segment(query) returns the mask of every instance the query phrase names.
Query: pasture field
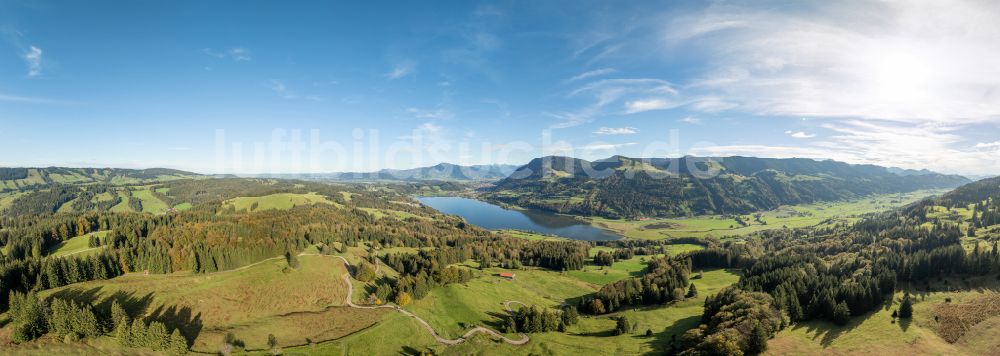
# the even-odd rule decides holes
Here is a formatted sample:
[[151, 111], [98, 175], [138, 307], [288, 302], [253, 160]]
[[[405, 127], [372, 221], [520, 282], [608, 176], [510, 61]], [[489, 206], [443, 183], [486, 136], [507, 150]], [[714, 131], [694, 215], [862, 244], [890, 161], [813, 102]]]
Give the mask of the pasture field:
[[[205, 274], [176, 273], [168, 275], [153, 275], [131, 274], [108, 280], [79, 283], [42, 292], [42, 296], [56, 296], [93, 303], [100, 308], [106, 308], [114, 300], [118, 300], [133, 316], [141, 315], [153, 320], [162, 320], [171, 329], [180, 324], [183, 334], [193, 341], [192, 350], [215, 353], [226, 332], [232, 332], [247, 344], [247, 349], [266, 349], [267, 334], [275, 334], [282, 346], [290, 347], [339, 338], [375, 324], [386, 311], [352, 309], [342, 307], [346, 289], [341, 278], [345, 270], [341, 260], [325, 256], [300, 256], [301, 268], [289, 270], [283, 258], [268, 260], [236, 270]], [[100, 344], [101, 338], [85, 342]]]
[[152, 194], [152, 191], [148, 187], [146, 188], [132, 191], [132, 196], [141, 200], [143, 212], [157, 214], [161, 214], [167, 211], [168, 208], [167, 204]]
[[[636, 256], [631, 259], [616, 261], [611, 267], [588, 264], [581, 270], [566, 271], [567, 275], [585, 282], [597, 285], [603, 285], [631, 277], [637, 277], [642, 275], [646, 268], [646, 261], [653, 256]], [[592, 252], [592, 255], [596, 253]]]
[[98, 253], [102, 247], [97, 247], [93, 248], [89, 247], [89, 239], [90, 235], [94, 235], [99, 238], [103, 238], [109, 234], [109, 231], [101, 231], [90, 234], [86, 234], [81, 236], [77, 236], [64, 241], [55, 246], [47, 252], [48, 255], [56, 257], [71, 256], [69, 255], [80, 257]]
[[883, 211], [906, 205], [924, 198], [945, 192], [940, 190], [922, 190], [908, 193], [879, 195], [841, 202], [826, 202], [802, 205], [786, 206], [773, 210], [759, 213], [760, 218], [755, 214], [741, 215], [740, 219], [745, 222], [746, 226], [741, 225], [734, 217], [717, 215], [698, 216], [687, 218], [632, 220], [610, 219], [598, 217], [584, 217], [594, 226], [610, 230], [631, 239], [646, 239], [651, 240], [681, 237], [706, 237], [711, 236], [721, 238], [745, 235], [754, 232], [785, 227], [796, 228], [819, 226], [842, 221], [856, 221], [858, 216], [862, 214]]
[[[989, 276], [975, 284], [991, 286], [974, 289], [963, 288], [960, 292], [940, 291], [928, 292], [911, 290], [914, 302], [913, 317], [909, 320], [898, 319], [894, 321], [890, 314], [898, 308], [903, 292], [897, 292], [891, 305], [860, 317], [854, 317], [846, 326], [839, 326], [823, 321], [812, 321], [792, 326], [778, 333], [769, 343], [768, 355], [842, 355], [846, 354], [955, 355], [973, 355], [994, 354], [1000, 345], [1000, 315], [994, 315], [977, 324], [963, 326], [967, 329], [964, 335], [954, 343], [947, 342], [937, 331], [943, 325], [945, 319], [935, 319], [942, 316], [938, 308], [944, 305], [961, 305], [998, 292], [995, 278]], [[934, 289], [945, 290], [947, 286], [937, 282]], [[950, 280], [951, 285], [957, 286], [964, 283], [958, 280]]]
[[0, 195], [0, 211], [4, 210], [11, 206], [12, 203], [19, 197], [25, 193], [4, 193]]
[[[286, 354], [324, 355], [329, 354], [371, 354], [430, 351], [440, 355], [497, 354], [552, 354], [557, 355], [662, 353], [669, 347], [670, 335], [679, 334], [698, 324], [702, 311], [703, 296], [711, 294], [737, 281], [738, 275], [725, 269], [704, 272], [703, 278], [692, 281], [700, 292], [700, 296], [668, 305], [643, 308], [622, 312], [639, 324], [636, 333], [617, 336], [612, 335], [617, 314], [594, 317], [583, 316], [578, 324], [570, 327], [566, 333], [553, 332], [530, 334], [531, 340], [526, 345], [516, 346], [494, 341], [484, 335], [478, 335], [461, 344], [450, 346], [439, 344], [431, 338], [425, 329], [411, 319], [394, 313], [386, 316], [378, 325], [336, 341], [315, 345], [285, 349]], [[556, 272], [533, 269], [516, 271], [515, 281], [507, 281], [495, 276], [502, 269], [488, 269], [469, 283], [436, 288], [425, 298], [405, 308], [425, 319], [444, 335], [456, 335], [475, 325], [494, 328], [498, 313], [503, 313], [503, 301], [516, 300], [540, 306], [556, 306], [566, 300], [593, 292], [599, 287]], [[646, 328], [655, 332], [653, 337], [644, 337]], [[389, 332], [393, 337], [381, 338]]]
[[[611, 336], [615, 315], [583, 318], [565, 333], [551, 332], [530, 335], [532, 341], [522, 346], [511, 346], [478, 334], [462, 345], [446, 346], [435, 341], [423, 326], [413, 319], [387, 309], [353, 309], [342, 306], [346, 289], [340, 276], [346, 271], [340, 260], [327, 256], [300, 256], [301, 268], [289, 270], [281, 257], [235, 270], [206, 274], [176, 273], [168, 275], [131, 274], [104, 281], [85, 282], [41, 292], [43, 296], [56, 296], [94, 303], [99, 308], [106, 308], [113, 299], [121, 302], [131, 314], [164, 321], [170, 329], [179, 324], [183, 334], [193, 340], [192, 351], [216, 353], [225, 334], [231, 332], [244, 342], [251, 354], [264, 354], [268, 334], [275, 334], [286, 354], [375, 354], [428, 351], [438, 354], [552, 353], [557, 354], [662, 352], [667, 347], [671, 335], [696, 325], [701, 314], [702, 298], [738, 280], [737, 272], [722, 270], [705, 271], [701, 278], [692, 280], [701, 296], [670, 304], [622, 311], [639, 325], [635, 334]], [[405, 308], [424, 319], [444, 337], [455, 338], [476, 325], [498, 329], [499, 316], [505, 313], [504, 301], [512, 301], [552, 308], [598, 290], [602, 284], [591, 281], [591, 277], [532, 268], [517, 270], [515, 280], [499, 278], [500, 267], [476, 270], [476, 278], [466, 283], [434, 288], [427, 297], [414, 302]], [[34, 354], [54, 350], [77, 354], [144, 354], [143, 350], [122, 349], [113, 338], [99, 337], [68, 345], [56, 340], [13, 346], [11, 353]], [[616, 262], [610, 269], [622, 273], [622, 278], [645, 267], [643, 257]], [[344, 257], [355, 265], [368, 254], [365, 247], [349, 247]], [[353, 279], [356, 303], [364, 299], [366, 284]], [[85, 237], [70, 241], [56, 250], [61, 253], [76, 250]], [[382, 264], [378, 274], [388, 276], [399, 275]], [[401, 248], [386, 248], [378, 252], [416, 252]], [[464, 268], [478, 268], [473, 260], [458, 265]], [[642, 336], [647, 328], [655, 332], [653, 337]], [[0, 334], [0, 343], [8, 336]]]
[[415, 218], [425, 220], [431, 219], [430, 218], [423, 216], [416, 215], [408, 212], [388, 209], [364, 208], [358, 208], [359, 210], [363, 210], [377, 219], [381, 219], [387, 217], [394, 218], [400, 220], [404, 220], [410, 218]]
[[323, 204], [330, 204], [339, 205], [334, 202], [321, 195], [314, 193], [303, 194], [287, 193], [280, 193], [257, 197], [239, 197], [227, 200], [223, 202], [223, 208], [233, 207], [237, 211], [250, 211], [254, 204], [258, 204], [254, 211], [273, 210], [288, 210], [298, 205]]
[[119, 203], [111, 208], [111, 211], [116, 212], [127, 212], [132, 211], [128, 203], [129, 192], [125, 190], [120, 190], [115, 193], [122, 199]]
[[566, 238], [559, 236], [549, 235], [528, 231], [517, 230], [507, 229], [502, 230], [496, 230], [497, 233], [513, 237], [525, 239], [530, 240], [566, 240]]

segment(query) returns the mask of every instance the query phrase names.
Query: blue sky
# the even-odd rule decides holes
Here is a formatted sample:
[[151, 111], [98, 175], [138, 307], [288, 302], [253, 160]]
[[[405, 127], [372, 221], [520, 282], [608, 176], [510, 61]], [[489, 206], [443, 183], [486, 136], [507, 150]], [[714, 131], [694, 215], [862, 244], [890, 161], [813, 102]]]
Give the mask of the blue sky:
[[205, 172], [321, 172], [411, 167], [441, 162], [521, 164], [542, 154], [563, 154], [592, 159], [610, 156], [738, 155], [821, 158], [967, 174], [1000, 174], [1000, 6], [993, 2], [795, 2], [641, 2], [528, 1], [520, 2], [340, 2], [112, 1], [0, 1], [0, 166], [69, 166], [168, 167]]

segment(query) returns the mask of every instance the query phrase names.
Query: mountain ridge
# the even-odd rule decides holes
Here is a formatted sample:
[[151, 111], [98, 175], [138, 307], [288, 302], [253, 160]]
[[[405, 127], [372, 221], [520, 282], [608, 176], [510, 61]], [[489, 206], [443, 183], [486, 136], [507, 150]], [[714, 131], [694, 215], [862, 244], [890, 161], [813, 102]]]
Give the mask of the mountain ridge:
[[781, 205], [850, 199], [872, 194], [905, 192], [923, 189], [953, 188], [969, 182], [966, 177], [919, 171], [902, 171], [869, 164], [857, 165], [831, 160], [817, 160], [802, 158], [763, 158], [736, 156], [724, 157], [636, 158], [617, 156], [593, 161], [561, 156], [547, 156], [534, 159], [485, 192], [486, 200], [565, 213], [622, 218], [691, 216], [689, 215], [745, 213], [776, 208]]

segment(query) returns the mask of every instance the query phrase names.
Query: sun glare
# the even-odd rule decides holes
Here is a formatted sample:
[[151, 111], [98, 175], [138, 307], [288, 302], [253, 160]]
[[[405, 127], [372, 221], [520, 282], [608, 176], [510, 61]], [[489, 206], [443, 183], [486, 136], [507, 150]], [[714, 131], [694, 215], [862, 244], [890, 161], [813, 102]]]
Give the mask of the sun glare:
[[900, 105], [918, 105], [925, 97], [932, 68], [927, 57], [914, 51], [895, 49], [888, 49], [880, 52], [874, 60], [870, 75], [870, 89], [875, 105], [900, 108]]

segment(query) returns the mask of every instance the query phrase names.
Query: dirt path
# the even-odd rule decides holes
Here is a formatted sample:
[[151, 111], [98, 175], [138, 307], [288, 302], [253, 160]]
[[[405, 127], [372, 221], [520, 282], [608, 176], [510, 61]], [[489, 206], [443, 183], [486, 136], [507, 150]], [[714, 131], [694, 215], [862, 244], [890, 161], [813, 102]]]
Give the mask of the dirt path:
[[[348, 288], [345, 300], [345, 304], [350, 307], [360, 309], [373, 309], [388, 308], [415, 319], [427, 329], [438, 342], [449, 345], [454, 345], [464, 342], [470, 337], [478, 333], [485, 333], [496, 337], [509, 344], [516, 345], [524, 345], [531, 339], [526, 335], [522, 335], [521, 339], [510, 339], [498, 332], [484, 327], [478, 326], [471, 329], [462, 336], [455, 339], [448, 339], [439, 335], [428, 322], [413, 313], [394, 305], [363, 306], [354, 304], [352, 299], [353, 293], [353, 285], [350, 279], [351, 264], [342, 256], [316, 254], [310, 253], [301, 253], [296, 256], [308, 256], [331, 257], [338, 258], [343, 261], [347, 272], [342, 277]], [[246, 269], [260, 264], [279, 259], [285, 259], [284, 255], [275, 257], [269, 258], [254, 263], [229, 270], [214, 272], [210, 274], [216, 274], [227, 273]], [[516, 301], [507, 301], [502, 304], [508, 312], [513, 312], [509, 305], [513, 303], [524, 305], [526, 304]], [[143, 272], [132, 272], [125, 275], [143, 275]]]
[[[352, 299], [353, 293], [353, 285], [350, 279], [350, 264], [343, 256], [337, 256], [313, 254], [300, 254], [300, 256], [323, 256], [339, 258], [343, 261], [348, 272], [341, 276], [348, 287], [347, 296], [344, 303], [350, 307], [361, 309], [372, 309], [385, 308], [392, 309], [406, 316], [413, 318], [425, 327], [438, 342], [449, 345], [454, 345], [464, 342], [469, 338], [477, 333], [485, 333], [493, 336], [509, 344], [516, 345], [521, 345], [525, 344], [531, 339], [526, 335], [522, 335], [521, 339], [510, 339], [498, 332], [484, 327], [478, 326], [471, 329], [462, 336], [455, 339], [448, 339], [439, 335], [428, 322], [413, 313], [394, 305], [362, 306], [354, 304]], [[503, 303], [508, 312], [512, 312], [509, 304], [514, 303], [524, 305], [524, 303], [513, 301], [508, 301]]]

